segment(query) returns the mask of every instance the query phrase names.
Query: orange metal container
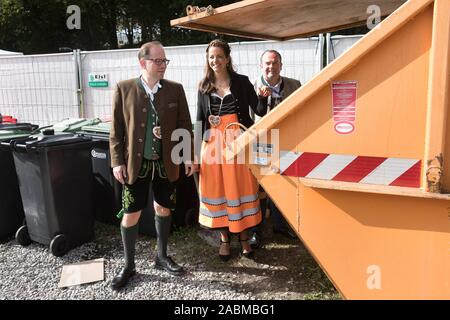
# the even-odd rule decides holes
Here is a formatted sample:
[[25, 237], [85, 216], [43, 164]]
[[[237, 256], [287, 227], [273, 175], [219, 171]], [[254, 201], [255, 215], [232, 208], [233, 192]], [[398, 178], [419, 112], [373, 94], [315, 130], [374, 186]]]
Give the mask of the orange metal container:
[[[284, 101], [237, 140], [231, 157], [244, 152], [251, 170], [320, 265], [344, 297], [351, 299], [450, 299], [450, 195], [445, 193], [450, 191], [450, 128], [448, 118], [450, 83], [450, 0], [409, 0], [345, 53]], [[350, 99], [355, 94], [353, 114], [345, 116], [352, 118], [353, 132], [345, 134], [340, 133], [335, 129], [340, 116], [337, 99]], [[272, 152], [265, 153], [255, 147], [256, 142], [273, 145]], [[252, 133], [266, 130], [270, 133], [267, 141], [258, 140]], [[333, 84], [349, 83], [349, 92], [332, 90]], [[428, 174], [434, 173], [440, 181], [433, 185]], [[269, 137], [274, 129], [278, 130], [279, 140]], [[429, 188], [440, 192], [428, 192]]]

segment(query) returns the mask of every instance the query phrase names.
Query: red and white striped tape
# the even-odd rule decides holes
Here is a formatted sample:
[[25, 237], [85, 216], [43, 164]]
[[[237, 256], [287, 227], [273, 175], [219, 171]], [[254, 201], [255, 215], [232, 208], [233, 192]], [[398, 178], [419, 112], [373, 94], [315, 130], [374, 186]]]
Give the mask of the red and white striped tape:
[[412, 159], [398, 158], [373, 157], [349, 155], [328, 154], [303, 152], [298, 153], [294, 152], [280, 151], [280, 170], [282, 175], [315, 179], [382, 185], [420, 188], [421, 175], [421, 161]]

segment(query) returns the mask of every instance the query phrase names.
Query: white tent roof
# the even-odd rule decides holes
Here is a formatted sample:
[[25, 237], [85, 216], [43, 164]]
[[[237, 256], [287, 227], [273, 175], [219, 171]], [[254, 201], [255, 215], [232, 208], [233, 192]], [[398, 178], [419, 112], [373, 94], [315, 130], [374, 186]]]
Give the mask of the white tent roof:
[[0, 56], [10, 56], [23, 55], [23, 53], [15, 52], [14, 52], [3, 50], [0, 49]]

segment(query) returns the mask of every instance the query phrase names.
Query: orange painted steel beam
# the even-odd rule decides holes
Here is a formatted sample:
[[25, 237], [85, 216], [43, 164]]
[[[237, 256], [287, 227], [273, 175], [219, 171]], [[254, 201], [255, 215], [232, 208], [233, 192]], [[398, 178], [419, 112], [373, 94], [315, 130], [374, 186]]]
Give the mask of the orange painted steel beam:
[[[427, 125], [424, 156], [424, 167], [422, 180], [422, 184], [428, 192], [427, 179], [428, 163], [436, 157], [441, 156], [448, 157], [445, 153], [445, 139], [447, 128], [447, 116], [449, 104], [450, 66], [450, 1], [446, 0], [435, 0], [434, 6], [433, 27], [432, 46], [430, 54], [430, 67], [428, 93]], [[444, 190], [450, 191], [450, 180], [442, 186]], [[446, 173], [450, 172], [450, 165], [447, 164]]]

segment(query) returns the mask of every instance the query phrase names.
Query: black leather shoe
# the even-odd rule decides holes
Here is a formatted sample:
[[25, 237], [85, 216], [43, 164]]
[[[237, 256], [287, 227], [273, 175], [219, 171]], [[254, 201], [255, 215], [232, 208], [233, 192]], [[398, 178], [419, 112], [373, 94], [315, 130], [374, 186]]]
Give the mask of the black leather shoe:
[[174, 262], [170, 257], [164, 258], [162, 258], [156, 257], [155, 262], [155, 268], [162, 270], [166, 270], [168, 272], [173, 275], [177, 275], [178, 276], [183, 274], [184, 272], [184, 268]]
[[[219, 251], [219, 257], [223, 262], [227, 262], [231, 257], [231, 253], [229, 253], [225, 255], [220, 254], [220, 249]], [[227, 241], [223, 241], [220, 237], [220, 246], [224, 245], [227, 246], [228, 246], [228, 250], [230, 250], [230, 236], [228, 236], [228, 240]]]
[[[244, 249], [242, 243], [249, 242], [249, 241], [248, 237], [247, 239], [239, 239], [239, 241], [241, 248], [240, 256], [242, 257], [243, 256], [249, 259], [254, 259], [254, 251], [244, 251]], [[251, 249], [251, 246], [250, 247]]]
[[260, 248], [261, 244], [261, 240], [260, 237], [257, 232], [254, 232], [251, 236], [248, 242], [250, 242], [249, 243], [253, 249], [255, 249]]
[[297, 239], [297, 236], [294, 231], [293, 231], [289, 228], [285, 228], [287, 229], [273, 229], [273, 233], [278, 234], [280, 234], [288, 238], [293, 239]]
[[128, 282], [130, 278], [136, 274], [135, 268], [130, 269], [128, 268], [123, 268], [113, 279], [111, 283], [111, 285], [112, 289], [117, 290], [125, 286]]

